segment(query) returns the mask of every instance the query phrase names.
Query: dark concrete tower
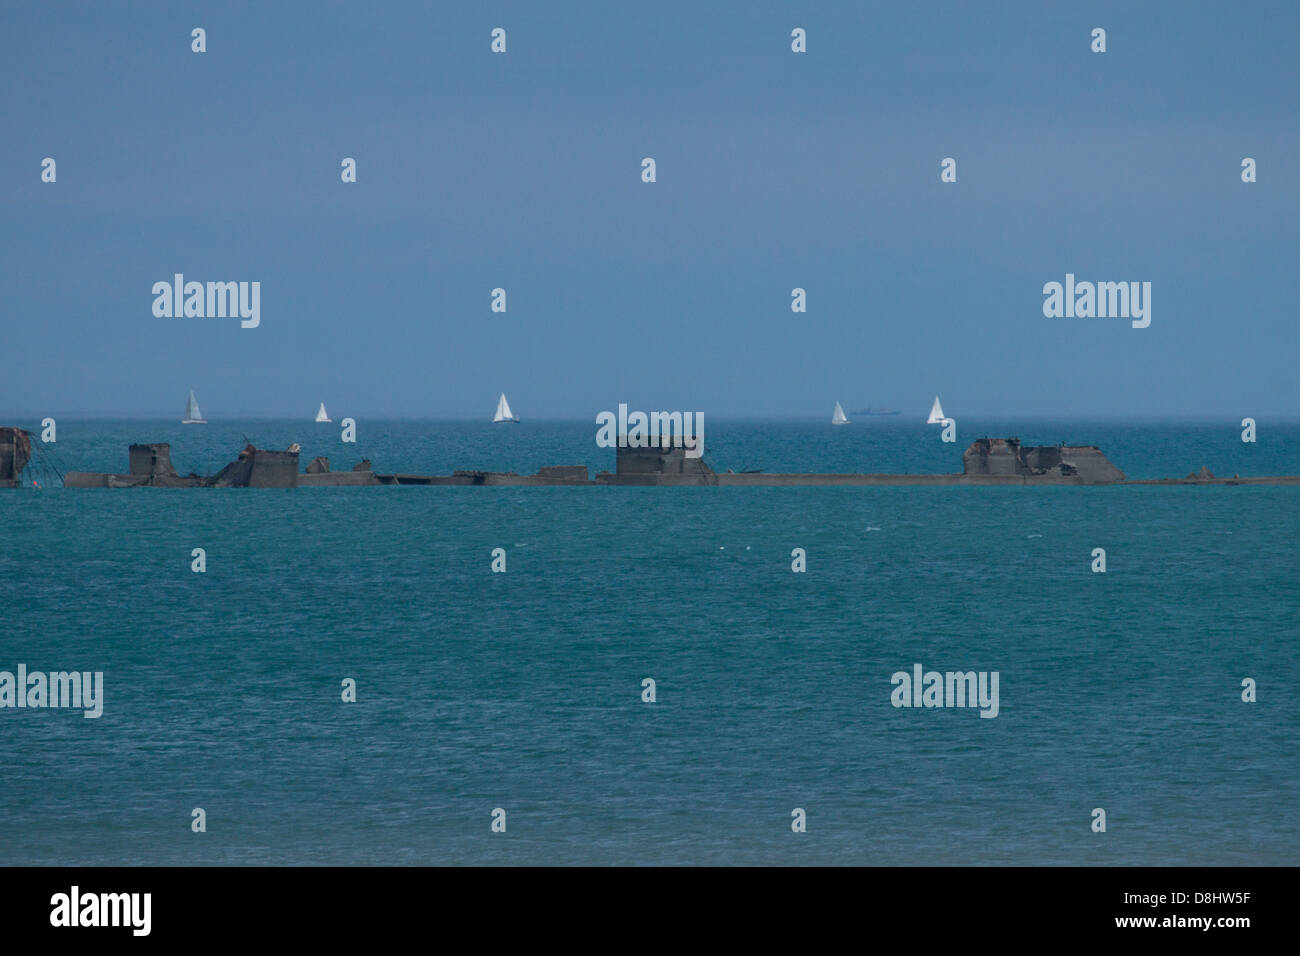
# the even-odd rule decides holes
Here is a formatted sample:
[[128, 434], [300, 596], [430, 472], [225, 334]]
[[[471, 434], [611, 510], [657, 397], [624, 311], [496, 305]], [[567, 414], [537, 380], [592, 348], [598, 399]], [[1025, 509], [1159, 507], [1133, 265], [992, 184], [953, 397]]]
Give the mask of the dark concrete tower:
[[21, 474], [31, 457], [31, 434], [19, 427], [0, 427], [0, 487], [17, 487], [20, 482]]

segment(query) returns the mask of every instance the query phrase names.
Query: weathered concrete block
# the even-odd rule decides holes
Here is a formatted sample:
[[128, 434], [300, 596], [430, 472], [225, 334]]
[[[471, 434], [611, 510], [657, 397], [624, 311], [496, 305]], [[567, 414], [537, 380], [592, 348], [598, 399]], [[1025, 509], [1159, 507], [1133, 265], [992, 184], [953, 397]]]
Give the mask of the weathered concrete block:
[[371, 471], [345, 471], [313, 474], [308, 472], [298, 476], [298, 487], [352, 487], [381, 484], [379, 480]]
[[151, 477], [166, 476], [174, 478], [177, 474], [170, 460], [169, 443], [142, 443], [129, 445], [129, 474]]
[[543, 466], [537, 473], [537, 477], [558, 480], [587, 482], [588, 478], [588, 468], [584, 465], [575, 465], [573, 466]]
[[1096, 446], [1021, 446], [1018, 438], [996, 439], [983, 438], [975, 441], [963, 452], [963, 473], [968, 476], [1019, 476], [1029, 480], [1068, 480], [1078, 483], [1105, 483], [1125, 480], [1125, 474], [1110, 463]]
[[212, 479], [211, 484], [218, 487], [279, 488], [292, 488], [297, 486], [298, 470], [298, 451], [273, 451], [256, 448], [250, 444], [241, 451], [237, 460], [228, 464]]
[[21, 475], [31, 456], [31, 434], [23, 429], [10, 426], [0, 427], [0, 487], [15, 487], [21, 482]]
[[257, 448], [251, 457], [251, 468], [248, 478], [247, 488], [292, 488], [297, 486], [299, 454], [295, 451], [272, 451]]
[[64, 477], [64, 488], [105, 488], [109, 487], [108, 481], [109, 475], [102, 473], [68, 472]]
[[621, 476], [668, 475], [687, 475], [700, 476], [713, 475], [712, 471], [702, 458], [692, 458], [685, 455], [686, 449], [679, 441], [670, 445], [660, 445], [645, 447], [631, 447], [617, 446], [616, 451], [616, 474]]
[[1026, 474], [1028, 470], [1021, 458], [1019, 438], [999, 439], [991, 439], [985, 438], [977, 440], [969, 446], [963, 454], [963, 473], [970, 475], [1000, 475], [1005, 476]]
[[1097, 446], [1060, 446], [1062, 469], [1072, 468], [1085, 483], [1103, 483], [1125, 480], [1126, 474], [1108, 460]]

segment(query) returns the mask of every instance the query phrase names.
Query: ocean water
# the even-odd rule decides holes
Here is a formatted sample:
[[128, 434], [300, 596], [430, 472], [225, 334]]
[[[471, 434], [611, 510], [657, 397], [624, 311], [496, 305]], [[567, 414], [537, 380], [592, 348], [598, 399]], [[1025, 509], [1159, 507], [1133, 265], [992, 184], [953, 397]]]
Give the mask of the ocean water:
[[[0, 494], [1, 669], [103, 671], [104, 714], [92, 721], [71, 710], [0, 709], [0, 863], [5, 864], [968, 864], [1295, 864], [1300, 856], [1300, 591], [1300, 487], [896, 488], [432, 488], [65, 491], [46, 483]], [[916, 423], [876, 419], [833, 430], [826, 422], [707, 422], [706, 458], [717, 469], [912, 472], [960, 470], [960, 451], [974, 436], [1016, 434], [1028, 443], [1096, 443], [1131, 477], [1300, 473], [1300, 425], [1261, 423], [1258, 444], [1242, 444], [1238, 422], [962, 422], [956, 446]], [[129, 441], [171, 441], [177, 470], [213, 473], [249, 438], [262, 447], [301, 446], [345, 469], [367, 455], [378, 471], [445, 472], [462, 467], [531, 471], [546, 463], [614, 467], [589, 423], [359, 422], [357, 446], [338, 442], [338, 425], [262, 421], [183, 428], [171, 422], [60, 422], [55, 455], [65, 469], [125, 471]], [[892, 673], [924, 669], [998, 671], [1000, 713], [891, 706]], [[791, 549], [807, 549], [807, 573], [791, 573]], [[489, 571], [495, 547], [507, 549], [507, 573]], [[1107, 550], [1107, 574], [1090, 572], [1095, 547]], [[342, 679], [356, 679], [357, 703], [340, 701]], [[189, 570], [194, 547], [206, 549], [206, 574]], [[1258, 681], [1258, 703], [1242, 703], [1241, 682]], [[207, 833], [190, 832], [194, 807], [206, 810]], [[807, 833], [791, 832], [792, 809], [807, 811]], [[1107, 810], [1107, 833], [1089, 829], [1095, 807]], [[490, 831], [496, 807], [507, 810], [507, 832]], [[640, 700], [645, 677], [656, 680], [656, 703]]]

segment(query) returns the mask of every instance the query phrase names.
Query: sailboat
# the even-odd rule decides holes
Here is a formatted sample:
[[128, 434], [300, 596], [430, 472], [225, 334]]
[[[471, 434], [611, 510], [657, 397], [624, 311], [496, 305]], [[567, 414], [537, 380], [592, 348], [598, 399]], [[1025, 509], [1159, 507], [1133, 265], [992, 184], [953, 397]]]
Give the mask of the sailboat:
[[329, 423], [333, 421], [329, 418], [323, 402], [322, 402], [316, 415], [315, 422], [320, 423]]
[[945, 421], [945, 416], [940, 403], [939, 397], [936, 395], [931, 411], [927, 420], [927, 424], [941, 424]]
[[190, 389], [182, 423], [183, 424], [206, 424], [206, 420], [202, 417], [193, 389]]
[[505, 394], [501, 392], [493, 420], [494, 423], [518, 423], [519, 419], [514, 416], [507, 401]]
[[832, 425], [841, 425], [848, 424], [849, 420], [846, 415], [840, 403], [836, 401], [831, 422]]

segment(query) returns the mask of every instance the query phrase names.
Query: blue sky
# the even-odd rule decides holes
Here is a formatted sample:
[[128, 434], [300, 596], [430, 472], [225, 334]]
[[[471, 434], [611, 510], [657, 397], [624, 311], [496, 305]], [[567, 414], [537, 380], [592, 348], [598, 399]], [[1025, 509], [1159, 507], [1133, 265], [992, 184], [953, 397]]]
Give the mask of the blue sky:
[[[354, 414], [485, 418], [503, 389], [521, 417], [587, 417], [617, 407], [699, 410], [712, 415], [828, 415], [833, 403], [887, 405], [923, 416], [937, 391], [950, 415], [1300, 415], [1294, 290], [1300, 203], [1296, 4], [444, 3], [107, 3], [8, 4], [0, 8], [2, 270], [0, 417], [92, 413], [173, 417], [193, 386], [208, 417], [312, 414], [319, 401]], [[1152, 282], [1152, 326], [1138, 331], [1122, 320], [1045, 319], [1041, 286], [1070, 272], [1085, 280]], [[153, 316], [151, 286], [178, 271], [189, 279], [261, 281], [262, 323]], [[957, 158], [958, 183], [940, 183], [939, 161]], [[507, 29], [508, 53], [489, 52], [490, 30]], [[342, 157], [358, 160], [358, 183], [340, 182]], [[790, 312], [791, 288], [807, 289], [808, 313]], [[794, 26], [808, 30], [808, 53], [789, 51]], [[492, 288], [507, 289], [508, 313], [489, 311]], [[43, 157], [57, 159], [58, 183], [39, 181]], [[1240, 182], [1244, 156], [1258, 160], [1258, 183]], [[190, 52], [192, 27], [207, 29], [207, 53]], [[642, 157], [656, 158], [658, 182], [641, 183]], [[1107, 29], [1107, 53], [1089, 51], [1094, 26]]]

